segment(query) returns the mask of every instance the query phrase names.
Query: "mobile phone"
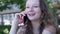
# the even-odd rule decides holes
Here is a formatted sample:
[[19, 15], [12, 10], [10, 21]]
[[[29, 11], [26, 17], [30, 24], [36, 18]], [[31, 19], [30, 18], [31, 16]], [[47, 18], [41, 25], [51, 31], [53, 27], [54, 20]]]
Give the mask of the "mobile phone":
[[27, 18], [28, 20], [27, 13], [25, 17], [24, 15], [24, 26], [26, 24]]

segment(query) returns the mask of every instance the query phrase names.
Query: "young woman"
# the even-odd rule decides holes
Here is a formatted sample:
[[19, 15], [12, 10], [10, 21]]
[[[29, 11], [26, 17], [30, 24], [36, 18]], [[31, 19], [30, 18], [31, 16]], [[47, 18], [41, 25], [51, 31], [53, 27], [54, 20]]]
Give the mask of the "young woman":
[[[12, 26], [9, 34], [56, 34], [56, 28], [54, 23], [53, 18], [51, 14], [48, 10], [48, 8], [45, 3], [44, 0], [27, 0], [26, 3], [25, 11], [24, 11], [20, 13], [16, 14], [14, 22], [13, 21]], [[22, 29], [21, 27], [17, 32], [17, 28], [18, 24], [22, 23], [23, 21], [24, 25], [23, 27], [22, 25]], [[24, 15], [26, 17], [24, 22]]]

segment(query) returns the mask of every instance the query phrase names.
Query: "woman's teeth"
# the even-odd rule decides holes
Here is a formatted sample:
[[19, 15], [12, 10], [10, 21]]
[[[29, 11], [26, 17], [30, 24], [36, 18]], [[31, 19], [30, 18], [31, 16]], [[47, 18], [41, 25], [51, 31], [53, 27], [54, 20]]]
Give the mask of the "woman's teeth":
[[35, 14], [36, 13], [32, 14], [29, 14], [29, 16], [34, 16]]

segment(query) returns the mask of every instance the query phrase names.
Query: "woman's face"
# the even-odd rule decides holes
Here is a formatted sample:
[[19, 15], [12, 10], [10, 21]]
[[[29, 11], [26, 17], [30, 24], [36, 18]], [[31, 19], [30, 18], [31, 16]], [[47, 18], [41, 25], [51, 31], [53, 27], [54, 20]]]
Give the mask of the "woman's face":
[[27, 13], [27, 17], [28, 15], [29, 20], [35, 20], [40, 19], [41, 12], [40, 7], [39, 0], [27, 0], [26, 4], [26, 8], [25, 10]]

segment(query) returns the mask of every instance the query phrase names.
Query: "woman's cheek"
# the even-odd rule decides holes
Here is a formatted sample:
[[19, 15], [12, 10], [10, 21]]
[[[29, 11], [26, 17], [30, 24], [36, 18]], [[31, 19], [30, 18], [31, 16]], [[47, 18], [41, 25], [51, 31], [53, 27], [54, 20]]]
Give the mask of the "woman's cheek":
[[29, 11], [29, 9], [25, 9], [25, 12], [28, 13]]

